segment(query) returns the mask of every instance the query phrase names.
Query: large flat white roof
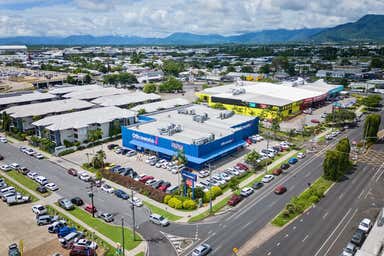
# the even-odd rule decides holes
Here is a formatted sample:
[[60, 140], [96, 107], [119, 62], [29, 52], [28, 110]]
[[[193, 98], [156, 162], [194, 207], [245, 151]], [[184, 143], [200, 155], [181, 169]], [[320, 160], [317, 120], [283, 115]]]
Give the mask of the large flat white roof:
[[35, 92], [31, 93], [23, 94], [17, 96], [5, 97], [1, 97], [0, 100], [0, 106], [3, 105], [15, 104], [20, 103], [24, 103], [33, 101], [44, 100], [52, 99], [56, 98], [56, 96], [49, 93], [46, 93]]
[[76, 99], [67, 99], [63, 100], [53, 101], [39, 103], [29, 104], [27, 105], [13, 106], [2, 111], [10, 115], [14, 118], [28, 117], [33, 116], [43, 116], [49, 114], [64, 112], [74, 110], [78, 110], [90, 108], [94, 106], [94, 104], [84, 101]]
[[135, 112], [129, 110], [123, 109], [116, 107], [112, 106], [110, 107], [106, 107], [94, 108], [87, 110], [76, 112], [47, 117], [37, 121], [31, 124], [38, 126], [43, 126], [47, 129], [53, 131], [60, 130], [64, 130], [74, 128], [78, 129], [86, 127], [91, 124], [100, 124], [112, 121], [116, 119], [126, 118], [135, 116]]
[[[155, 121], [146, 123], [139, 125], [130, 127], [130, 129], [160, 137], [162, 137], [176, 141], [191, 144], [196, 140], [206, 137], [213, 133], [216, 140], [231, 134], [236, 130], [232, 127], [254, 119], [254, 117], [233, 114], [230, 118], [223, 119], [219, 118], [219, 114], [226, 111], [222, 110], [213, 109], [203, 105], [193, 105], [182, 109], [194, 110], [197, 115], [202, 115], [206, 113], [208, 115], [208, 119], [202, 123], [193, 120], [193, 115], [184, 114], [178, 113], [178, 110], [171, 110], [158, 113], [150, 116], [150, 117], [155, 119]], [[169, 136], [169, 135], [160, 134], [159, 129], [169, 126], [171, 123], [177, 125], [181, 125], [182, 131]]]
[[140, 111], [138, 110], [144, 109], [146, 113], [149, 113], [161, 110], [173, 108], [179, 106], [190, 104], [190, 103], [187, 99], [181, 98], [175, 98], [173, 99], [165, 100], [157, 102], [149, 103], [136, 106], [130, 109], [134, 111]]
[[73, 98], [86, 100], [90, 100], [95, 99], [99, 97], [113, 95], [124, 94], [129, 93], [129, 91], [125, 89], [119, 89], [113, 88], [107, 87], [109, 88], [105, 88], [99, 87], [101, 88], [97, 88], [89, 90], [78, 90], [70, 92], [62, 96], [65, 98]]
[[[242, 81], [242, 82], [226, 85], [208, 88], [202, 91], [204, 93], [211, 95], [211, 96], [224, 97], [232, 99], [237, 99], [249, 102], [260, 103], [272, 105], [276, 105], [280, 106], [310, 98], [316, 97], [320, 96], [324, 94], [322, 91], [312, 90], [298, 87], [294, 87], [286, 85], [262, 82], [252, 82]], [[242, 93], [237, 95], [233, 95], [232, 91], [237, 89], [244, 89], [246, 93]]]
[[65, 94], [76, 91], [96, 90], [102, 89], [103, 87], [96, 85], [80, 85], [78, 86], [64, 86], [56, 87], [52, 89], [51, 88], [48, 92], [52, 94]]
[[147, 94], [140, 91], [129, 93], [115, 95], [103, 96], [96, 99], [92, 101], [93, 103], [98, 104], [102, 106], [125, 106], [123, 105], [142, 103], [148, 101], [160, 100], [162, 98], [158, 95], [153, 93]]

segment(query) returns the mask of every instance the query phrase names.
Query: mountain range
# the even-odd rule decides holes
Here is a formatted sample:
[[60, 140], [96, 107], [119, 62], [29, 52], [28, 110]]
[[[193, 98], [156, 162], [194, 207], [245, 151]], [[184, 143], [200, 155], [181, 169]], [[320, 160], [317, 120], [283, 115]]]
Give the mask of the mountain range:
[[311, 43], [337, 42], [341, 43], [356, 42], [384, 42], [384, 15], [374, 15], [370, 14], [364, 16], [355, 22], [347, 23], [329, 28], [316, 28], [308, 29], [308, 28], [292, 30], [283, 29], [267, 30], [246, 33], [230, 36], [223, 36], [218, 34], [200, 35], [189, 33], [174, 33], [166, 37], [160, 38], [154, 38], [131, 36], [106, 36], [76, 35], [65, 37], [39, 36], [22, 36], [16, 37], [0, 38], [0, 45], [9, 44], [44, 45], [63, 45], [67, 46], [72, 45], [201, 45], [224, 44], [259, 44], [298, 43], [302, 42]]

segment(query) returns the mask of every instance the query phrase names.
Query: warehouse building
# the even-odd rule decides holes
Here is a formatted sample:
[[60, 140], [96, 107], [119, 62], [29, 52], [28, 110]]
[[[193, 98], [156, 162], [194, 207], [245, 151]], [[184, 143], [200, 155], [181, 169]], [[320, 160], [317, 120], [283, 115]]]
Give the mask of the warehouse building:
[[87, 143], [89, 131], [100, 129], [102, 132], [101, 140], [118, 134], [121, 132], [121, 126], [130, 125], [136, 123], [136, 114], [132, 111], [112, 106], [110, 107], [106, 107], [94, 108], [82, 111], [46, 117], [31, 124], [35, 127], [36, 136], [49, 138], [52, 141], [58, 146], [64, 145], [64, 141], [73, 142]]
[[13, 126], [17, 128], [20, 131], [24, 131], [34, 129], [33, 122], [48, 116], [62, 114], [70, 112], [83, 110], [88, 109], [94, 107], [94, 104], [85, 101], [74, 99], [65, 99], [67, 100], [62, 100], [45, 102], [25, 105], [9, 107], [1, 112], [5, 112], [11, 117]]
[[131, 108], [138, 105], [154, 102], [160, 101], [162, 99], [159, 95], [152, 93], [147, 94], [140, 91], [136, 91], [138, 92], [133, 92], [122, 94], [113, 95], [105, 96], [100, 97], [94, 100], [92, 100], [92, 103], [102, 106], [116, 106], [124, 108]]
[[14, 96], [4, 97], [0, 97], [0, 110], [2, 110], [8, 108], [12, 106], [24, 105], [29, 104], [41, 102], [51, 101], [56, 99], [56, 96], [49, 93], [33, 92], [34, 93], [29, 93], [21, 94]]
[[240, 115], [236, 115], [233, 111], [221, 110], [214, 109], [201, 105], [194, 105], [170, 110], [158, 112], [152, 115], [143, 117], [139, 117], [140, 122], [136, 125], [122, 127], [122, 136], [123, 146], [139, 151], [149, 152], [163, 158], [170, 159], [181, 151], [183, 151], [188, 161], [187, 165], [192, 168], [199, 169], [206, 167], [207, 163], [213, 162], [227, 155], [242, 149], [246, 143], [245, 141], [247, 137], [258, 132], [258, 118]]
[[159, 111], [167, 110], [182, 106], [188, 105], [191, 104], [187, 99], [181, 98], [175, 98], [173, 99], [165, 100], [139, 105], [132, 108], [130, 109], [133, 111], [147, 113], [151, 113]]
[[279, 116], [284, 119], [289, 118], [301, 113], [305, 108], [314, 107], [324, 104], [327, 99], [336, 95], [343, 90], [343, 86], [335, 85], [328, 85], [321, 81], [310, 84], [298, 86], [260, 82], [250, 82], [243, 81], [232, 84], [208, 88], [196, 94], [200, 101], [207, 102], [210, 107], [231, 110], [237, 113], [245, 115], [258, 116], [264, 119], [272, 119]]

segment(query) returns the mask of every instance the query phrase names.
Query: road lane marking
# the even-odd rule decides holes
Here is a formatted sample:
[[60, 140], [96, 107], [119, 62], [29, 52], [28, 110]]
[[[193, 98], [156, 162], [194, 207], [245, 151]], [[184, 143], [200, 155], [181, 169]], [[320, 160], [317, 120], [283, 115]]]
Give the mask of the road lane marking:
[[296, 230], [296, 226], [293, 226], [293, 230]]
[[357, 213], [358, 209], [359, 208], [356, 208], [352, 215], [342, 229], [338, 234], [331, 244], [327, 251], [325, 252], [324, 256], [326, 256], [334, 245], [340, 236], [344, 231], [348, 225], [352, 220], [355, 214]]
[[322, 218], [325, 219], [328, 215], [330, 213], [326, 212], [323, 216]]
[[304, 241], [310, 236], [307, 234], [302, 241], [302, 242], [306, 242]]
[[320, 255], [319, 254], [320, 252], [328, 242], [337, 230], [342, 223], [352, 210], [352, 208], [349, 208], [349, 209], [342, 219], [338, 224], [331, 234], [330, 235], [322, 245], [319, 249], [314, 256]]
[[276, 245], [278, 248], [280, 246], [280, 242], [279, 241]]
[[270, 250], [267, 254], [267, 255], [271, 255], [271, 254]]
[[384, 173], [384, 171], [382, 171], [380, 175], [376, 178], [376, 182], [378, 182], [380, 178]]
[[289, 235], [290, 234], [285, 234], [284, 238], [285, 237], [286, 239]]
[[344, 196], [344, 192], [340, 194], [338, 198], [339, 200]]
[[364, 188], [360, 193], [358, 197], [358, 199], [362, 199], [361, 198], [364, 192]]

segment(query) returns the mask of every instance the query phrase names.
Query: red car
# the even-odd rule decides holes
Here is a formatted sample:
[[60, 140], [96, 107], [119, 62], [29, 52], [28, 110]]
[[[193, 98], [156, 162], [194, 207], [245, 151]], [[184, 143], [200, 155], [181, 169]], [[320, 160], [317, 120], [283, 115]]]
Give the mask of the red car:
[[241, 169], [247, 171], [249, 170], [248, 166], [242, 163], [237, 163], [236, 166]]
[[274, 193], [277, 194], [282, 194], [286, 192], [287, 190], [287, 188], [285, 186], [279, 185], [275, 188]]
[[72, 168], [71, 168], [70, 169], [69, 168], [67, 172], [69, 175], [76, 176], [77, 176], [77, 170], [76, 170]]
[[168, 182], [164, 182], [158, 189], [164, 192], [165, 192], [167, 188], [172, 184]]
[[149, 180], [154, 179], [154, 177], [152, 176], [145, 175], [147, 176], [143, 176], [143, 177], [139, 179], [140, 182], [145, 183]]
[[311, 119], [312, 124], [313, 123], [316, 123], [317, 124], [321, 122], [317, 119]]
[[86, 211], [92, 214], [92, 213], [96, 213], [97, 211], [96, 207], [91, 205], [92, 204], [87, 204], [84, 209]]
[[84, 246], [78, 246], [74, 245], [71, 249], [69, 256], [95, 256], [97, 255], [95, 250], [91, 248], [88, 248]]
[[278, 176], [282, 173], [282, 170], [279, 168], [272, 171], [272, 173], [273, 175]]
[[230, 206], [234, 206], [238, 204], [242, 199], [242, 197], [237, 195], [233, 195], [228, 201], [227, 204]]

